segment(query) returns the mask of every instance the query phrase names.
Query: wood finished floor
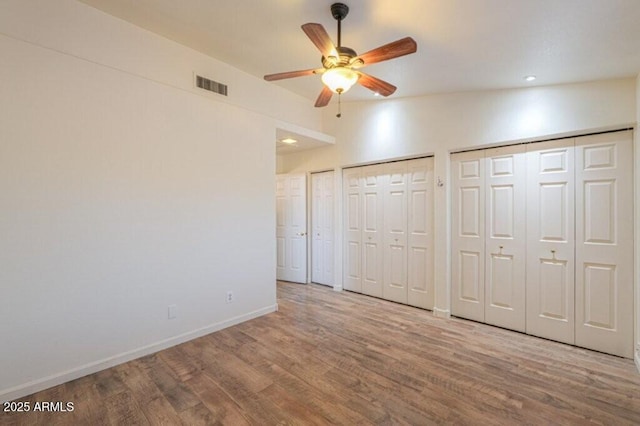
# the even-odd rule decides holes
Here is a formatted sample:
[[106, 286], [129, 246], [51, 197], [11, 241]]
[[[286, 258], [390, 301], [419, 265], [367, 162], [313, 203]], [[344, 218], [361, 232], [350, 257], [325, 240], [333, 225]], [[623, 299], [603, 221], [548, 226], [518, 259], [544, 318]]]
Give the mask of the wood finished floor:
[[640, 424], [640, 376], [631, 361], [463, 320], [435, 318], [430, 312], [347, 292], [337, 293], [324, 286], [278, 283], [279, 311], [169, 349], [20, 399], [24, 401], [73, 401], [76, 409], [71, 413], [0, 414], [0, 424], [75, 425], [185, 424], [264, 425], [289, 424], [471, 424], [602, 424], [609, 425]]

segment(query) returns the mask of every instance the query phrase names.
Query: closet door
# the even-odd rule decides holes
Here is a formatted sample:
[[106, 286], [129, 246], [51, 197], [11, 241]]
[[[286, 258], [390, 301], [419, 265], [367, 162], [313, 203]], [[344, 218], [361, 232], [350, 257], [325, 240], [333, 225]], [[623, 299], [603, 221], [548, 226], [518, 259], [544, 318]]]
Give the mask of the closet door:
[[629, 358], [633, 358], [633, 326], [631, 320], [633, 316], [633, 236], [632, 141], [631, 132], [627, 131], [576, 138], [576, 298], [576, 320], [575, 341], [577, 345]]
[[526, 332], [538, 336], [573, 344], [575, 324], [574, 317], [574, 139], [559, 140], [528, 145], [527, 160], [527, 258], [526, 307], [527, 313]]
[[407, 279], [407, 197], [408, 184], [407, 161], [393, 162], [385, 165], [386, 184], [384, 190], [384, 277], [383, 298], [389, 300], [406, 304], [408, 300]]
[[485, 156], [484, 151], [473, 151], [464, 153], [452, 154], [451, 158], [452, 188], [452, 290], [452, 315], [483, 322], [485, 321], [485, 299], [484, 276], [485, 256], [484, 252], [485, 240], [485, 184], [484, 180]]
[[363, 227], [362, 236], [362, 293], [377, 297], [383, 297], [383, 226], [384, 190], [386, 176], [384, 172], [384, 165], [362, 166], [362, 197], [363, 201], [362, 216]]
[[407, 229], [408, 281], [408, 304], [427, 309], [433, 309], [434, 300], [433, 265], [434, 254], [433, 245], [433, 214], [434, 192], [433, 176], [434, 162], [433, 157], [411, 160], [407, 161], [408, 207]]
[[334, 278], [333, 276], [334, 250], [333, 251], [334, 237], [333, 219], [334, 209], [334, 171], [319, 173], [315, 173], [311, 175], [312, 186], [312, 215], [311, 219], [312, 227], [312, 249], [311, 253], [312, 265], [312, 282], [332, 286]]
[[526, 149], [523, 144], [486, 150], [486, 214], [485, 265], [485, 323], [525, 332], [525, 280], [526, 226]]
[[343, 279], [343, 289], [361, 293], [362, 291], [362, 255], [363, 249], [362, 244], [363, 222], [362, 218], [363, 204], [363, 189], [362, 168], [352, 168], [343, 170], [344, 217], [343, 221], [345, 232], [344, 252]]

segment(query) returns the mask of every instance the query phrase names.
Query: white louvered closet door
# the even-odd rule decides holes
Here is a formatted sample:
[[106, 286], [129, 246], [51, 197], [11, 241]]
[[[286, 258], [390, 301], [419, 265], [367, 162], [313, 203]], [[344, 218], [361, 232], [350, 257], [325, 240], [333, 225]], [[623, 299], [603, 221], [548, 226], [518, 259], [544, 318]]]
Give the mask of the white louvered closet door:
[[576, 138], [575, 158], [576, 180], [576, 235], [575, 316], [576, 320], [575, 341], [577, 345], [630, 358], [633, 356], [633, 247], [632, 132], [627, 131]]
[[407, 161], [408, 206], [407, 229], [408, 305], [429, 309], [433, 309], [434, 299], [433, 265], [434, 261], [433, 228], [434, 184], [433, 178], [434, 164], [433, 157]]
[[524, 144], [485, 150], [486, 177], [485, 182], [486, 187], [485, 270], [485, 323], [523, 332], [525, 331], [525, 301], [526, 227], [526, 149]]
[[452, 267], [452, 304], [451, 309], [453, 315], [481, 322], [485, 321], [485, 181], [485, 154], [483, 150], [451, 154], [452, 198]]
[[362, 187], [363, 183], [362, 174], [362, 168], [358, 168], [343, 169], [344, 219], [343, 217], [344, 235], [344, 253], [343, 276], [343, 285], [344, 289], [360, 293], [362, 292], [362, 254], [363, 220], [362, 216], [363, 208], [363, 200]]
[[575, 327], [574, 314], [574, 270], [575, 266], [574, 249], [574, 181], [574, 139], [559, 140], [532, 144], [528, 144], [527, 161], [527, 271], [526, 294], [527, 316], [526, 333], [562, 342], [573, 344]]

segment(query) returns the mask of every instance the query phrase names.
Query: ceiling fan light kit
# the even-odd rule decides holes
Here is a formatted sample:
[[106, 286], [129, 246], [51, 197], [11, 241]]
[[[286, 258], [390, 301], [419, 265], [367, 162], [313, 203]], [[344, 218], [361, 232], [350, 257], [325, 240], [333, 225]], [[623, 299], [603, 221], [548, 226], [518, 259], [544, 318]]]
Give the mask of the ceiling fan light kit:
[[301, 26], [305, 33], [322, 54], [321, 60], [323, 68], [294, 71], [265, 75], [264, 80], [273, 81], [315, 74], [322, 74], [321, 79], [325, 86], [318, 97], [315, 104], [316, 107], [325, 107], [331, 99], [333, 93], [340, 95], [345, 93], [356, 83], [378, 94], [386, 97], [394, 93], [397, 87], [385, 81], [359, 71], [362, 67], [417, 52], [417, 43], [410, 37], [406, 37], [359, 55], [352, 49], [341, 44], [341, 22], [347, 16], [349, 9], [347, 5], [342, 3], [333, 3], [331, 7], [331, 14], [337, 21], [337, 47], [333, 42], [322, 25], [317, 23], [308, 23]]
[[347, 91], [358, 81], [359, 77], [358, 73], [349, 68], [343, 67], [335, 67], [325, 71], [322, 75], [321, 80], [331, 91], [337, 94], [341, 94]]

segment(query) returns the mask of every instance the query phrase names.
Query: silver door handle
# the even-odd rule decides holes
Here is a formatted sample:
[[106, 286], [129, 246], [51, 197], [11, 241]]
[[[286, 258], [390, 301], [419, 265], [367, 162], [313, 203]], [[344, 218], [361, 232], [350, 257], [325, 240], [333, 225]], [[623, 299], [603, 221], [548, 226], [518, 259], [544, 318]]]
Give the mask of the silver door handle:
[[306, 232], [301, 232], [303, 233], [296, 233], [297, 236], [305, 236], [306, 234]]

